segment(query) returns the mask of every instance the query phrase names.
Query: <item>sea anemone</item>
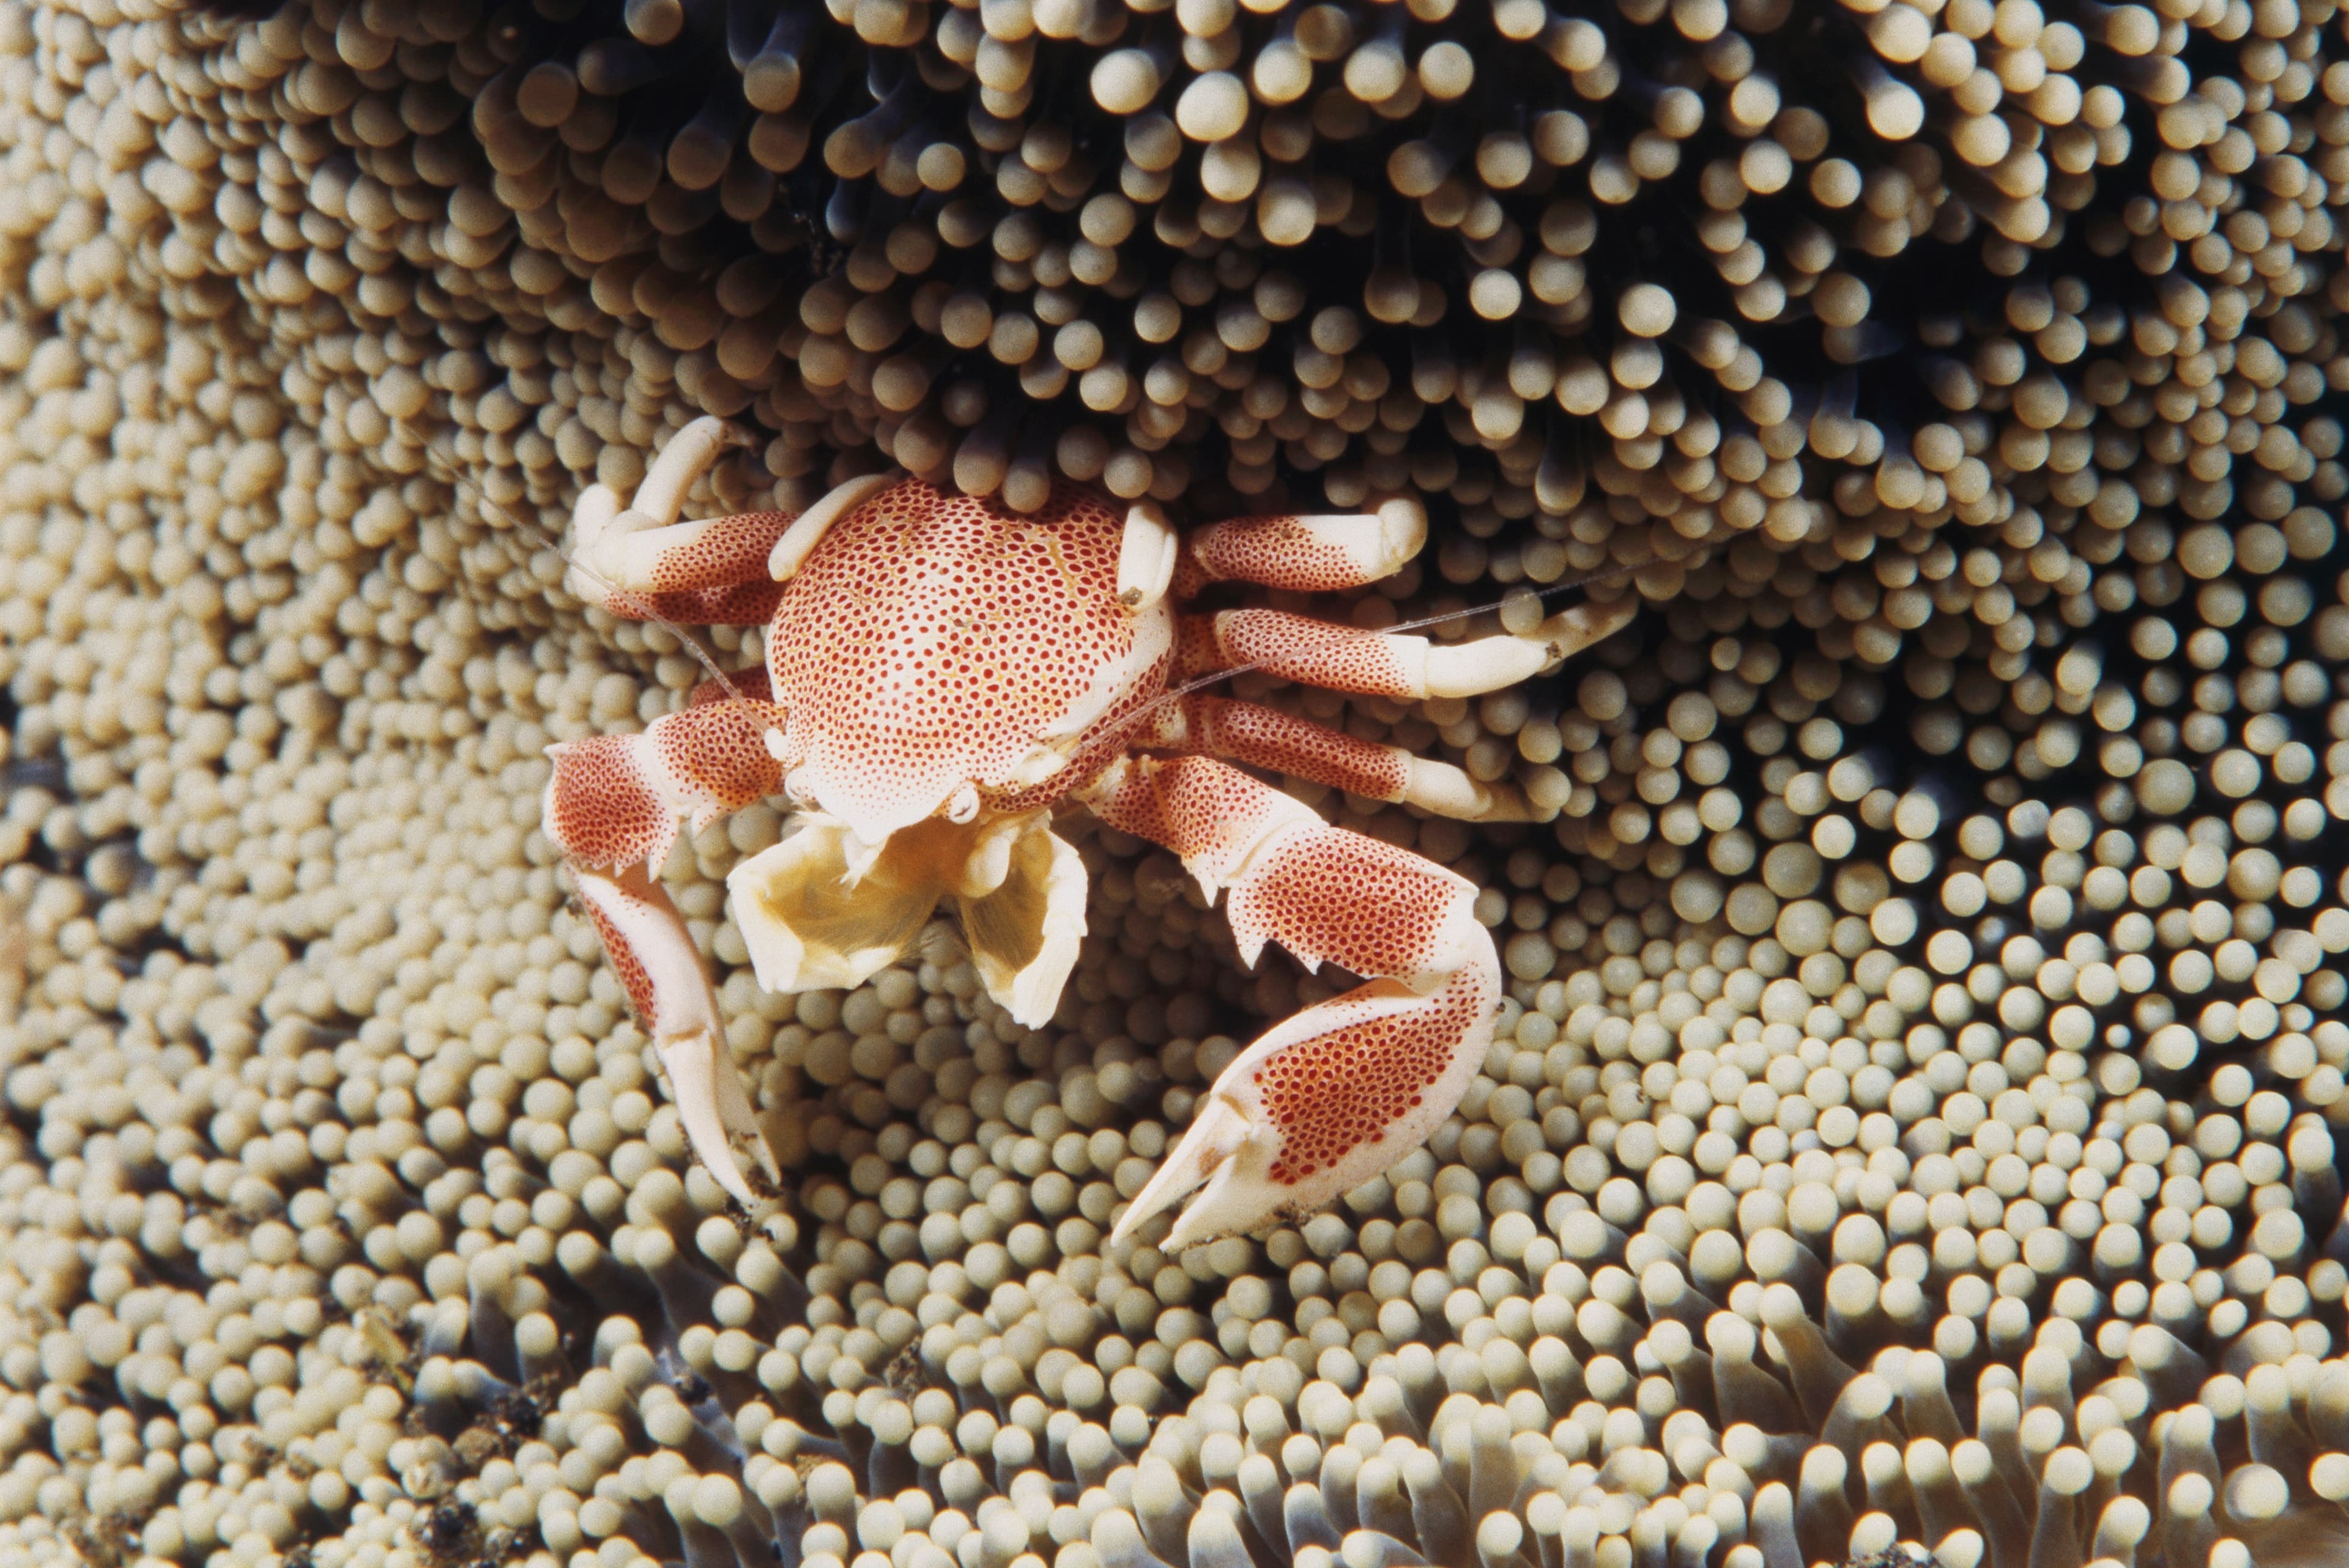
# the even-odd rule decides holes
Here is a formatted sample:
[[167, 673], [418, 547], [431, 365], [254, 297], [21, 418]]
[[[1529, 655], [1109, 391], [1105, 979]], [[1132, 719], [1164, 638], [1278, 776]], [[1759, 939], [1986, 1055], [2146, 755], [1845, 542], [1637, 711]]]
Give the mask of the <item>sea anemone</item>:
[[[2338, 531], [2349, 47], [2328, 5], [1633, 0], [1580, 15], [1540, 5], [645, 0], [217, 6], [0, 2], [0, 1557], [163, 1568], [1775, 1568], [1937, 1556], [1943, 1568], [2313, 1568], [2343, 1556], [2349, 1464], [2344, 1202], [2349, 602]], [[693, 497], [696, 511], [793, 505], [885, 462], [1032, 508], [1055, 472], [1194, 515], [1423, 495], [1436, 521], [1428, 559], [1341, 609], [1363, 626], [1440, 614], [1442, 637], [1528, 624], [1566, 584], [1645, 607], [1588, 662], [1475, 703], [1340, 698], [1241, 676], [1242, 694], [1518, 783], [1548, 821], [1478, 829], [1288, 783], [1339, 819], [1470, 876], [1512, 979], [1485, 1074], [1430, 1144], [1308, 1222], [1171, 1254], [1104, 1238], [1240, 1041], [1331, 985], [1273, 954], [1250, 972], [1170, 859], [1107, 830], [1071, 828], [1095, 884], [1092, 937], [1050, 1027], [1003, 1015], [947, 926], [856, 991], [762, 995], [721, 902], [725, 872], [780, 830], [761, 808], [680, 842], [665, 873], [707, 956], [789, 1190], [744, 1213], [698, 1168], [536, 820], [547, 746], [670, 712], [704, 673], [678, 636], [571, 602], [554, 531], [583, 483], [633, 484], [665, 435], [708, 412], [759, 436]], [[710, 655], [744, 663], [759, 636], [718, 628]]]

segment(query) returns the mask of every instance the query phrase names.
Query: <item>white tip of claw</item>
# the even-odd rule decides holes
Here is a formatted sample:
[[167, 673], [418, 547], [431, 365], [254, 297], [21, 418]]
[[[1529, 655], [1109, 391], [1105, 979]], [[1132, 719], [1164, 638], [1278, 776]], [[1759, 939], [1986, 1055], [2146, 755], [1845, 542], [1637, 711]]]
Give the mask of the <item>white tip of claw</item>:
[[859, 505], [896, 480], [896, 473], [891, 471], [854, 478], [834, 488], [795, 519], [771, 549], [768, 566], [771, 581], [784, 582], [794, 576], [831, 528]]
[[1557, 645], [1564, 656], [1571, 656], [1597, 644], [1632, 622], [1640, 608], [1637, 597], [1628, 596], [1624, 600], [1605, 603], [1592, 602], [1576, 605], [1547, 618], [1535, 634]]
[[566, 547], [569, 563], [564, 590], [584, 603], [602, 606], [608, 603], [608, 581], [595, 564], [600, 546], [622, 511], [618, 496], [608, 487], [595, 483], [583, 490], [574, 510]]
[[737, 1158], [738, 1150], [750, 1154], [771, 1182], [781, 1180], [778, 1166], [753, 1115], [739, 1075], [723, 1043], [707, 1030], [656, 1041], [677, 1107], [681, 1125], [697, 1157], [727, 1192], [750, 1208], [757, 1203]]
[[1482, 784], [1455, 766], [1425, 758], [1411, 758], [1409, 779], [1401, 802], [1463, 820], [1506, 822], [1550, 820], [1540, 816], [1522, 790], [1511, 784]]
[[1365, 583], [1390, 576], [1414, 558], [1424, 546], [1428, 529], [1425, 509], [1415, 499], [1397, 498], [1381, 503], [1373, 513], [1300, 515], [1291, 520], [1295, 527], [1324, 547], [1342, 552], [1350, 563], [1350, 573]]
[[1491, 791], [1454, 764], [1414, 757], [1407, 758], [1410, 771], [1402, 802], [1459, 820], [1479, 819], [1491, 805]]
[[1245, 1207], [1248, 1212], [1235, 1217], [1250, 1223], [1262, 1212], [1261, 1201], [1235, 1206], [1230, 1190], [1252, 1136], [1247, 1118], [1237, 1106], [1212, 1093], [1200, 1103], [1194, 1123], [1112, 1227], [1112, 1244], [1129, 1239], [1147, 1220], [1176, 1204], [1195, 1188], [1209, 1182], [1207, 1189], [1179, 1216], [1161, 1248], [1167, 1251], [1227, 1233], [1232, 1227], [1216, 1228], [1216, 1221], [1236, 1207]]
[[713, 416], [704, 416], [688, 423], [663, 445], [631, 501], [629, 511], [644, 515], [651, 526], [665, 526], [676, 521], [686, 493], [735, 436], [724, 421]]
[[1179, 552], [1179, 538], [1158, 504], [1143, 500], [1131, 508], [1126, 517], [1121, 548], [1117, 582], [1118, 597], [1133, 614], [1162, 601], [1170, 584]]
[[1413, 497], [1392, 499], [1381, 504], [1376, 514], [1380, 522], [1381, 549], [1385, 559], [1392, 562], [1390, 572], [1415, 558], [1423, 547], [1428, 534], [1428, 520], [1424, 505]]
[[1056, 1012], [1087, 932], [1086, 907], [1089, 879], [1078, 851], [1049, 831], [1049, 812], [1040, 812], [988, 833], [965, 868], [958, 899], [972, 961], [990, 995], [1025, 1027], [1044, 1028]]

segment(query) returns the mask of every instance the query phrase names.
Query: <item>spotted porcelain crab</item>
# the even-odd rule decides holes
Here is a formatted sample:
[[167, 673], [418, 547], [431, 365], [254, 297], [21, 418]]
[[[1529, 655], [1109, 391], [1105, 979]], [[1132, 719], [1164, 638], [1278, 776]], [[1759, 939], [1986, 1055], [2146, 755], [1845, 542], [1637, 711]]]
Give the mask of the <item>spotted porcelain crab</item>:
[[778, 992], [856, 985], [899, 956], [945, 899], [956, 901], [985, 988], [1021, 1025], [1043, 1026], [1054, 1013], [1086, 930], [1087, 878], [1076, 851], [1050, 830], [1055, 811], [1081, 805], [1118, 830], [1172, 850], [1211, 899], [1221, 889], [1244, 960], [1275, 939], [1310, 968], [1330, 961], [1366, 980], [1276, 1025], [1223, 1071], [1180, 1143], [1118, 1221], [1122, 1236], [1204, 1183], [1166, 1239], [1175, 1247], [1320, 1207], [1417, 1147], [1451, 1111], [1484, 1058], [1501, 988], [1494, 943], [1473, 914], [1474, 885], [1420, 856], [1325, 821], [1235, 761], [1468, 820], [1523, 808], [1460, 770], [1260, 706], [1179, 689], [1198, 677], [1247, 665], [1334, 690], [1404, 699], [1482, 694], [1522, 679], [1617, 630], [1630, 610], [1583, 604], [1518, 634], [1446, 645], [1258, 607], [1183, 614], [1177, 604], [1216, 580], [1310, 592], [1364, 585], [1397, 571], [1424, 542], [1424, 511], [1396, 500], [1368, 516], [1259, 516], [1176, 532], [1154, 503], [1125, 504], [1067, 485], [1028, 517], [900, 475], [851, 480], [805, 511], [678, 521], [685, 493], [730, 438], [718, 420], [698, 419], [668, 441], [626, 509], [607, 487], [589, 488], [574, 516], [572, 591], [621, 618], [766, 625], [764, 666], [703, 685], [688, 706], [637, 732], [557, 746], [543, 814], [626, 993], [656, 1043], [694, 1151], [727, 1191], [750, 1202], [743, 1160], [777, 1172], [732, 1062], [708, 972], [657, 876], [678, 830], [781, 793], [793, 811], [781, 841], [741, 862], [729, 877], [730, 909], [761, 986]]

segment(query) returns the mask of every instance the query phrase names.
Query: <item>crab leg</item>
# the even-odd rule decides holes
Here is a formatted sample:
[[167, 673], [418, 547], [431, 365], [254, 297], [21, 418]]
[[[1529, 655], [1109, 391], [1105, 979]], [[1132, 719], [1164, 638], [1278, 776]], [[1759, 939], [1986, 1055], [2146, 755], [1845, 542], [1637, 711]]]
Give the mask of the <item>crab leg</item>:
[[1404, 748], [1362, 740], [1324, 725], [1254, 703], [1194, 695], [1160, 706], [1152, 716], [1150, 727], [1133, 737], [1135, 748], [1218, 757], [1282, 772], [1369, 799], [1416, 806], [1446, 816], [1471, 820], [1516, 820], [1528, 816], [1528, 805], [1512, 787], [1483, 784], [1451, 764], [1415, 756]]
[[1180, 642], [1182, 678], [1244, 665], [1323, 688], [1405, 699], [1481, 695], [1516, 683], [1611, 634], [1633, 618], [1635, 603], [1615, 604], [1585, 603], [1559, 612], [1523, 636], [1506, 633], [1464, 644], [1442, 645], [1420, 635], [1365, 630], [1271, 609], [1242, 609], [1183, 619]]
[[578, 895], [597, 929], [609, 962], [661, 1058], [684, 1130], [696, 1154], [725, 1190], [747, 1206], [755, 1202], [738, 1157], [747, 1154], [760, 1165], [771, 1183], [780, 1174], [732, 1059], [717, 1000], [705, 970], [675, 904], [639, 864], [611, 873], [573, 864]]
[[763, 512], [686, 523], [677, 521], [686, 493], [729, 442], [724, 423], [707, 417], [688, 424], [666, 444], [625, 511], [616, 491], [599, 483], [585, 488], [574, 507], [568, 542], [568, 592], [626, 620], [661, 619], [694, 624], [761, 623], [771, 615], [779, 592], [765, 573], [766, 556], [792, 520], [787, 513]]
[[1204, 1182], [1206, 1187], [1176, 1220], [1162, 1247], [1174, 1249], [1323, 1206], [1420, 1145], [1451, 1112], [1485, 1059], [1501, 983], [1492, 938], [1473, 916], [1474, 885], [1420, 856], [1325, 823], [1304, 806], [1218, 760], [1181, 758], [1121, 761], [1085, 792], [1090, 804], [1109, 825], [1173, 849], [1206, 890], [1231, 889], [1226, 915], [1248, 963], [1274, 938], [1311, 968], [1328, 961], [1372, 979], [1277, 1025], [1230, 1065], [1199, 1103], [1191, 1129], [1115, 1225], [1120, 1239]]
[[1188, 597], [1207, 581], [1241, 581], [1297, 592], [1329, 592], [1363, 585], [1389, 576], [1419, 553], [1427, 534], [1426, 512], [1415, 500], [1394, 500], [1382, 505], [1377, 513], [1359, 515], [1288, 515], [1235, 519], [1199, 528], [1185, 535], [1175, 589], [1178, 597]]
[[760, 624], [771, 618], [786, 582], [833, 521], [886, 481], [886, 476], [869, 476], [838, 487], [804, 513], [764, 511], [686, 521], [677, 520], [687, 492], [732, 438], [723, 422], [707, 416], [688, 425], [667, 442], [625, 511], [616, 492], [600, 483], [587, 487], [575, 505], [570, 531], [568, 591], [625, 620], [663, 619], [683, 624]]
[[597, 736], [549, 748], [554, 763], [542, 814], [545, 830], [573, 871], [582, 902], [595, 923], [616, 975], [662, 1057], [686, 1131], [696, 1152], [721, 1186], [747, 1205], [753, 1199], [737, 1156], [747, 1151], [773, 1179], [777, 1170], [732, 1061], [708, 972], [677, 909], [651, 875], [666, 859], [682, 817], [698, 829], [778, 789], [781, 771], [763, 738], [781, 716], [764, 697], [765, 677], [746, 672], [741, 699], [730, 699], [711, 683], [696, 695], [710, 696], [658, 720], [639, 734]]
[[[768, 554], [792, 521], [791, 513], [759, 512], [678, 524], [632, 534], [595, 531], [587, 497], [584, 495], [574, 522], [574, 566], [566, 586], [576, 596], [624, 620], [663, 620], [682, 625], [761, 625], [771, 618], [783, 589], [767, 575]], [[608, 490], [597, 508], [610, 505]]]

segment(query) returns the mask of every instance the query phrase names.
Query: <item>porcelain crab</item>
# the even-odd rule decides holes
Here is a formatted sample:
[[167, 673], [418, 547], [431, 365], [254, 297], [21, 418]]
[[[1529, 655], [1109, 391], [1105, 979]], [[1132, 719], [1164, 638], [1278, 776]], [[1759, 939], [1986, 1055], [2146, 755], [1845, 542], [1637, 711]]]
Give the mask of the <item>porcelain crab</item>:
[[1255, 704], [1179, 689], [1199, 676], [1243, 666], [1340, 691], [1407, 699], [1485, 693], [1531, 676], [1619, 628], [1631, 609], [1584, 603], [1515, 634], [1447, 645], [1257, 607], [1183, 614], [1182, 602], [1218, 580], [1313, 593], [1365, 585], [1395, 572], [1424, 543], [1424, 510], [1402, 499], [1365, 516], [1254, 516], [1177, 532], [1154, 502], [1123, 503], [1065, 483], [1031, 516], [895, 474], [853, 479], [806, 510], [678, 521], [685, 494], [730, 439], [720, 422], [702, 418], [670, 438], [626, 509], [608, 487], [587, 489], [573, 517], [571, 591], [621, 618], [765, 625], [765, 666], [703, 684], [688, 706], [642, 730], [555, 746], [543, 822], [660, 1057], [694, 1152], [730, 1193], [751, 1201], [744, 1160], [778, 1175], [735, 1068], [706, 967], [657, 877], [677, 831], [780, 793], [794, 813], [781, 841], [741, 862], [729, 877], [730, 910], [763, 988], [854, 987], [898, 957], [946, 898], [957, 903], [977, 970], [993, 999], [1030, 1027], [1050, 1020], [1086, 930], [1087, 877], [1076, 851], [1050, 830], [1055, 812], [1075, 807], [1175, 853], [1211, 901], [1220, 890], [1244, 960], [1274, 939], [1310, 968], [1329, 961], [1365, 980], [1270, 1028], [1218, 1077], [1177, 1146], [1116, 1222], [1121, 1236], [1202, 1186], [1163, 1244], [1179, 1246], [1319, 1208], [1417, 1147], [1453, 1109], [1485, 1057], [1502, 984], [1493, 941], [1473, 914], [1474, 885], [1419, 855], [1336, 826], [1235, 762], [1466, 820], [1524, 809], [1457, 769]]

